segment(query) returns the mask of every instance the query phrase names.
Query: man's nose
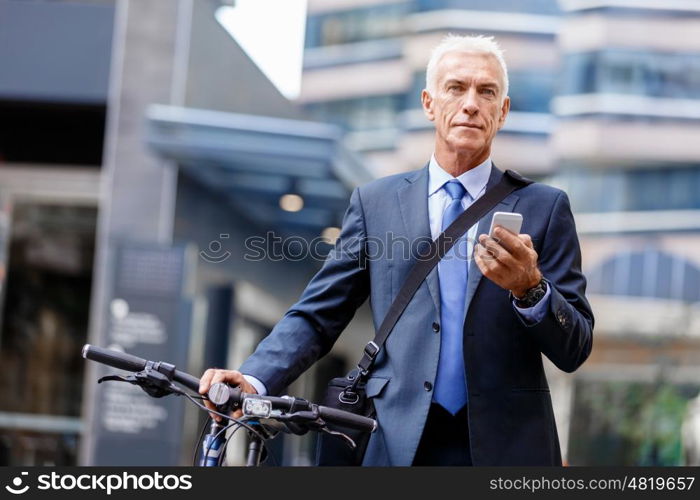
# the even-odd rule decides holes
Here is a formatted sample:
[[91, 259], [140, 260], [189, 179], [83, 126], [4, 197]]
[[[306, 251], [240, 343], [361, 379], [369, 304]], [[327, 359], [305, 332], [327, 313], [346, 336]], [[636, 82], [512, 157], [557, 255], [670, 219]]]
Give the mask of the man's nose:
[[474, 88], [470, 88], [465, 94], [462, 105], [463, 111], [470, 115], [470, 116], [478, 113], [479, 109], [477, 99], [476, 91]]

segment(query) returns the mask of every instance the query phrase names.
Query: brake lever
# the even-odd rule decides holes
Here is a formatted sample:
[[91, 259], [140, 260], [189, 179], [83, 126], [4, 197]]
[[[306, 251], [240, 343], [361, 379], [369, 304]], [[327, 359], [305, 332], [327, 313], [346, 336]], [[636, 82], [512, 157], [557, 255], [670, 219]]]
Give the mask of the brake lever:
[[337, 431], [333, 431], [324, 426], [320, 428], [320, 431], [324, 432], [331, 435], [338, 437], [344, 440], [347, 445], [354, 451], [357, 447], [356, 443], [347, 435], [341, 432]]
[[311, 411], [302, 411], [289, 414], [277, 415], [275, 419], [285, 424], [289, 428], [292, 433], [302, 435], [307, 433], [310, 428], [341, 438], [352, 450], [356, 449], [357, 445], [349, 436], [341, 432], [328, 429], [326, 422], [320, 417], [316, 408]]
[[182, 392], [176, 387], [175, 387], [167, 376], [155, 370], [146, 368], [148, 369], [127, 376], [115, 375], [109, 375], [101, 377], [97, 382], [100, 383], [107, 381], [113, 381], [124, 382], [139, 386], [143, 390], [151, 397], [160, 398], [170, 394], [181, 394]]

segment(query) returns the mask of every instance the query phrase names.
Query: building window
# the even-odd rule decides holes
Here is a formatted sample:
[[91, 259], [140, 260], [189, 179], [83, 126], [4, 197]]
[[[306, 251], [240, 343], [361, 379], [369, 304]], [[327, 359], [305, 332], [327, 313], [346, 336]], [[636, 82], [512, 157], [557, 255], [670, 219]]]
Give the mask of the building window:
[[407, 109], [422, 109], [421, 96], [422, 91], [426, 86], [426, 71], [420, 71], [414, 73], [411, 87], [406, 96]]
[[396, 116], [404, 108], [404, 95], [385, 95], [383, 96], [370, 96], [353, 99], [349, 99], [310, 104], [306, 108], [316, 120], [339, 125], [350, 131], [376, 130], [396, 127]]
[[84, 104], [11, 100], [0, 100], [0, 165], [5, 162], [18, 164], [27, 163], [50, 165], [77, 165], [91, 167], [99, 167], [102, 162], [103, 147], [106, 118], [106, 106], [102, 104]]
[[492, 0], [418, 0], [417, 2], [419, 11], [427, 11], [441, 9], [456, 9], [475, 10], [512, 13], [517, 12], [553, 15], [558, 15], [560, 11], [557, 0], [500, 0], [496, 2]]
[[515, 71], [509, 72], [509, 93], [511, 101], [511, 111], [546, 113], [550, 113], [550, 102], [553, 95], [555, 78], [553, 73], [545, 70], [538, 71]]
[[651, 247], [640, 251], [622, 252], [607, 260], [588, 273], [588, 292], [595, 294], [634, 297], [644, 297], [677, 300], [689, 303], [700, 302], [700, 269], [693, 263], [680, 256], [666, 253]]
[[641, 95], [653, 97], [700, 99], [700, 54], [642, 52], [631, 50], [610, 50], [596, 52], [569, 54], [564, 57], [563, 78], [560, 91], [563, 95], [598, 93], [608, 93]]
[[307, 20], [306, 39], [306, 48], [341, 44], [395, 37], [403, 34], [403, 18], [413, 10], [412, 2], [401, 3], [368, 7], [309, 16]]
[[700, 169], [695, 166], [653, 168], [633, 170], [614, 168], [595, 170], [589, 169], [564, 172], [559, 176], [571, 198], [574, 210], [578, 212], [592, 212], [700, 209]]

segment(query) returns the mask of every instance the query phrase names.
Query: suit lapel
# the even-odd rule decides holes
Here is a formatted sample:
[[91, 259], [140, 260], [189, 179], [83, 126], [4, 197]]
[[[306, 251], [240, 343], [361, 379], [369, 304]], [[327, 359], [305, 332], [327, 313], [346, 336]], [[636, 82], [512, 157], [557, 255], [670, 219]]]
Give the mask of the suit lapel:
[[[407, 182], [399, 189], [397, 193], [401, 215], [404, 225], [405, 233], [408, 237], [411, 246], [420, 240], [428, 241], [432, 238], [429, 224], [428, 205], [428, 165], [422, 169], [411, 173], [405, 177]], [[439, 316], [440, 312], [440, 300], [437, 267], [435, 267], [426, 278], [429, 290]]]
[[[488, 233], [493, 214], [498, 211], [507, 212], [511, 212], [520, 197], [515, 193], [510, 193], [479, 221], [475, 238], [477, 242], [479, 235]], [[476, 262], [472, 259], [469, 266], [467, 289], [465, 300], [465, 318], [474, 295], [483, 275]], [[487, 185], [487, 190], [499, 182], [503, 174], [502, 170], [497, 169], [494, 164]]]
[[[427, 193], [428, 193], [428, 166], [420, 170], [409, 173], [405, 178], [406, 182], [397, 192], [398, 200], [405, 231], [412, 245], [417, 241], [428, 238], [432, 239], [429, 224]], [[487, 233], [494, 213], [498, 211], [511, 212], [520, 198], [516, 193], [510, 193], [480, 220], [477, 227], [476, 240], [480, 234]], [[483, 275], [473, 259], [469, 262], [469, 269], [466, 295], [465, 300], [465, 318], [477, 288], [481, 281]], [[430, 293], [439, 317], [440, 313], [440, 297], [437, 265], [429, 274], [426, 279]], [[504, 173], [493, 165], [487, 186], [487, 190], [499, 182]]]

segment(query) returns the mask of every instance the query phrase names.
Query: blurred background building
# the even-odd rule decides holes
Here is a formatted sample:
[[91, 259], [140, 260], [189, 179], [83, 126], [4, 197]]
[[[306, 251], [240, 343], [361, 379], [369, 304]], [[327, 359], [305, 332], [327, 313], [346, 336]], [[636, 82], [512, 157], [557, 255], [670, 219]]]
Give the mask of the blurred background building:
[[[0, 185], [3, 207], [2, 232], [4, 301], [0, 350], [0, 459], [1, 463], [176, 464], [188, 461], [198, 433], [198, 411], [186, 412], [181, 400], [155, 401], [133, 387], [107, 384], [97, 389], [97, 378], [107, 372], [79, 358], [82, 343], [119, 347], [150, 359], [163, 359], [197, 375], [210, 366], [235, 366], [248, 355], [297, 297], [336, 237], [351, 188], [372, 178], [357, 156], [340, 143], [344, 132], [335, 125], [305, 121], [303, 112], [280, 94], [215, 18], [221, 2], [205, 0], [107, 2], [0, 1]], [[309, 463], [313, 447], [306, 441], [275, 442], [280, 462]], [[253, 250], [245, 240], [256, 235], [264, 242], [269, 231], [288, 239], [267, 250], [275, 257], [246, 262], [243, 256]], [[369, 313], [358, 313], [358, 336], [346, 343], [354, 358], [370, 331]], [[314, 395], [312, 373], [289, 392]], [[333, 375], [346, 367], [336, 354], [317, 367], [329, 366]], [[297, 245], [315, 239], [316, 259], [307, 256]]]
[[555, 182], [569, 193], [575, 212], [589, 284], [588, 291], [596, 316], [595, 349], [587, 367], [573, 378], [568, 457], [572, 463], [598, 463], [681, 464], [679, 428], [688, 398], [698, 394], [700, 368], [700, 144], [694, 139], [700, 130], [700, 41], [690, 34], [700, 30], [700, 5], [696, 2], [613, 1], [562, 0], [565, 14], [559, 35], [561, 76], [552, 109], [558, 119], [551, 146], [559, 161]]
[[[494, 142], [494, 163], [567, 190], [574, 209], [596, 322], [593, 357], [572, 376], [547, 366], [563, 452], [569, 464], [683, 464], [680, 427], [688, 402], [700, 389], [700, 143], [700, 40], [700, 5], [690, 1], [632, 0], [308, 0], [301, 95], [292, 103], [282, 96], [217, 20], [218, 0], [0, 1], [0, 354], [0, 464], [92, 464], [187, 463], [202, 416], [179, 400], [156, 402], [130, 386], [95, 385], [104, 371], [78, 357], [82, 343], [118, 346], [143, 357], [168, 360], [196, 375], [209, 366], [238, 366], [296, 299], [334, 241], [352, 187], [377, 177], [424, 166], [432, 151], [432, 124], [423, 116], [419, 100], [430, 50], [447, 32], [494, 35], [505, 49], [510, 78], [511, 114]], [[365, 304], [332, 352], [288, 390], [293, 394], [317, 399], [327, 379], [351, 367], [371, 332], [370, 312]], [[274, 448], [282, 463], [303, 465], [313, 461], [313, 439], [284, 438]], [[271, 243], [270, 232], [278, 239], [273, 259], [251, 259], [251, 241]], [[299, 257], [315, 237], [317, 256]], [[243, 455], [240, 441], [229, 454], [234, 463]]]

